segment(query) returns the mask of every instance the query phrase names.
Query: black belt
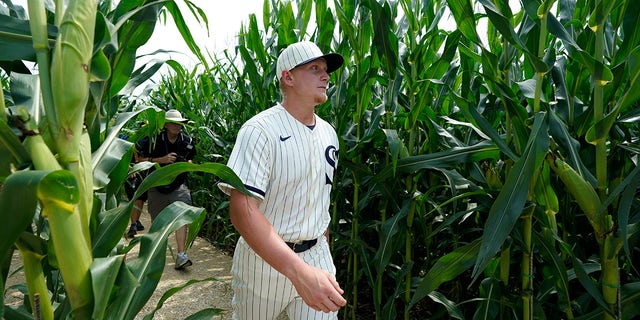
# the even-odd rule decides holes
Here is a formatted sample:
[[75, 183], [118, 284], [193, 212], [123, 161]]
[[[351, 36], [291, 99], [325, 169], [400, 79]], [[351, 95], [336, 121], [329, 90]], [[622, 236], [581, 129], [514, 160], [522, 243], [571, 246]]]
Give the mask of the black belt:
[[317, 239], [313, 239], [311, 240], [307, 240], [300, 242], [296, 243], [288, 242], [285, 243], [296, 253], [300, 253], [305, 251], [311, 248], [317, 243]]

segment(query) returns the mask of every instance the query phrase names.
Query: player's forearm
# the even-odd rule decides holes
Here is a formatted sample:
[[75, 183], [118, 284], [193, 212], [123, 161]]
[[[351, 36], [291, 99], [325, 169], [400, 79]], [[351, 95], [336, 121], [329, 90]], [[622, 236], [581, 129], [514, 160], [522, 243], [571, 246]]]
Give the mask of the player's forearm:
[[306, 265], [285, 243], [259, 209], [256, 200], [233, 189], [231, 199], [230, 208], [231, 222], [250, 247], [263, 259], [275, 269], [290, 279], [302, 265]]

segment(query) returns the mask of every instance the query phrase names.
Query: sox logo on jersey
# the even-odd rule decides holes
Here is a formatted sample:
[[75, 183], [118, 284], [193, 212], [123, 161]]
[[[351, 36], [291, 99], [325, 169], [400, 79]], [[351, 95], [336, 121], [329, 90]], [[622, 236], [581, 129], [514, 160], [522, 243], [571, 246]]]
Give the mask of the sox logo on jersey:
[[[325, 156], [326, 160], [331, 167], [332, 167], [335, 172], [336, 168], [337, 156], [338, 151], [336, 147], [332, 145], [326, 148], [325, 152]], [[326, 173], [325, 174], [326, 180], [326, 184], [332, 185], [333, 181], [331, 177]]]

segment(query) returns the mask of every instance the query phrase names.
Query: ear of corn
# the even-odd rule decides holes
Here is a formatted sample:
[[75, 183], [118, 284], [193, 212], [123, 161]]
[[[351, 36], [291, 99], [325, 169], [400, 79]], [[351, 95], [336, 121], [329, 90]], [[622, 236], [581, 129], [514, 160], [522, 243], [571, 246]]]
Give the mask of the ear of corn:
[[94, 32], [97, 4], [96, 0], [88, 0], [84, 1], [71, 1], [64, 14], [63, 20], [60, 25], [58, 38], [54, 49], [51, 68], [51, 82], [55, 112], [58, 117], [58, 131], [52, 133], [56, 141], [56, 146], [60, 157], [60, 161], [64, 164], [78, 161], [80, 142], [84, 120], [84, 112], [89, 95], [90, 68], [93, 49]]
[[547, 157], [547, 162], [552, 169], [561, 180], [569, 192], [574, 198], [587, 217], [595, 232], [601, 236], [607, 231], [601, 218], [601, 214], [598, 214], [601, 204], [600, 198], [593, 187], [569, 165], [561, 159], [549, 154]]

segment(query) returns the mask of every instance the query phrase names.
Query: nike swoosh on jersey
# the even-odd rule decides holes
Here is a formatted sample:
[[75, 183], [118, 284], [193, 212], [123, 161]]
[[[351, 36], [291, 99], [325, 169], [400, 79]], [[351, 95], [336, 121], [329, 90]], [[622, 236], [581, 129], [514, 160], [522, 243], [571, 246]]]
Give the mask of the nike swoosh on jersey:
[[285, 141], [289, 139], [290, 138], [292, 137], [290, 136], [285, 136], [287, 137], [280, 136], [280, 141], [284, 142]]

